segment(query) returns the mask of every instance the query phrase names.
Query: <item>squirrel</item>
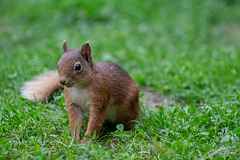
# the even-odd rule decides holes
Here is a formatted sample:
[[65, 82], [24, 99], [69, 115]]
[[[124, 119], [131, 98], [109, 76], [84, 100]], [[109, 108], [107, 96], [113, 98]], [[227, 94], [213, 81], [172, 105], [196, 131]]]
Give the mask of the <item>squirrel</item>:
[[[74, 136], [75, 141], [79, 141], [81, 129], [83, 122], [84, 113], [89, 113], [89, 120], [85, 135], [89, 135], [93, 136], [94, 132], [98, 133], [101, 129], [105, 120], [107, 120], [115, 124], [123, 124], [125, 129], [128, 130], [132, 128], [133, 124], [132, 120], [136, 120], [139, 116], [140, 112], [139, 103], [139, 88], [126, 71], [116, 64], [111, 62], [95, 63], [91, 54], [91, 48], [88, 42], [85, 42], [80, 49], [69, 49], [65, 40], [63, 41], [63, 54], [62, 56], [57, 64], [57, 71], [49, 71], [46, 73], [36, 77], [34, 80], [26, 82], [24, 84], [21, 91], [23, 97], [35, 102], [35, 100], [44, 102], [49, 100], [52, 94], [62, 86], [64, 87], [64, 92], [66, 108], [68, 115], [71, 135]], [[90, 139], [84, 137], [81, 143], [83, 144]], [[76, 128], [76, 134], [74, 133]]]

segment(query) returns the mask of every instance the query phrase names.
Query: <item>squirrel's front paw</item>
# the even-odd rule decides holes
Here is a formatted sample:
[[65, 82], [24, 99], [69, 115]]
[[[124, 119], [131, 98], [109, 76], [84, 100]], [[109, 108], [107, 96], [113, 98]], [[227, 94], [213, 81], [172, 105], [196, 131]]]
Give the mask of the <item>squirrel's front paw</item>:
[[81, 144], [83, 144], [87, 141], [91, 141], [90, 140], [89, 138], [83, 138], [83, 141], [82, 139]]

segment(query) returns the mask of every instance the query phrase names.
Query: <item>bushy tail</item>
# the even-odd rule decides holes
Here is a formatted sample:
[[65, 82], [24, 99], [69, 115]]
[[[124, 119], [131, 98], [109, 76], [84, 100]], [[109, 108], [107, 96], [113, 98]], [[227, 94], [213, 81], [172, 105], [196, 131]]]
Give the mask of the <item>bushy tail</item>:
[[34, 80], [25, 82], [21, 90], [22, 97], [26, 98], [32, 101], [38, 100], [39, 101], [48, 101], [51, 96], [51, 94], [61, 87], [61, 86], [58, 81], [58, 75], [57, 71], [49, 71], [45, 73], [36, 77], [35, 78]]

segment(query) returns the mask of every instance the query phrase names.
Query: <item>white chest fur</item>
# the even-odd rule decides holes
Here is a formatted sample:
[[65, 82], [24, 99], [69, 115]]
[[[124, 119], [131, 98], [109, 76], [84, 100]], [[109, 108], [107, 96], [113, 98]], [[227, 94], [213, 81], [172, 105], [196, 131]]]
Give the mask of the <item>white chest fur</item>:
[[87, 93], [87, 90], [86, 89], [81, 87], [82, 86], [77, 86], [75, 87], [76, 86], [72, 87], [72, 92], [71, 97], [73, 102], [81, 108], [82, 112], [86, 112], [90, 110], [88, 109], [92, 106], [91, 105], [89, 102], [89, 97]]

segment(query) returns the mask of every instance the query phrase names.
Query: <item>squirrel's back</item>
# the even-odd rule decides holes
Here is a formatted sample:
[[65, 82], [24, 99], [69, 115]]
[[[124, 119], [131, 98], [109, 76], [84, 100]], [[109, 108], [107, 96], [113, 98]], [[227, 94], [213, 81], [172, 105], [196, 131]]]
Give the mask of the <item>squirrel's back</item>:
[[110, 87], [110, 96], [112, 101], [115, 101], [112, 103], [118, 103], [118, 101], [121, 102], [125, 100], [130, 98], [128, 97], [133, 97], [133, 99], [138, 99], [139, 93], [139, 88], [132, 79], [126, 71], [122, 68], [116, 64], [112, 62], [101, 62], [103, 63], [98, 63], [95, 65], [107, 74], [104, 75], [108, 78], [105, 78], [109, 81], [107, 82]]

